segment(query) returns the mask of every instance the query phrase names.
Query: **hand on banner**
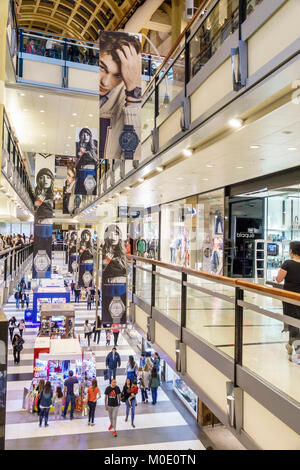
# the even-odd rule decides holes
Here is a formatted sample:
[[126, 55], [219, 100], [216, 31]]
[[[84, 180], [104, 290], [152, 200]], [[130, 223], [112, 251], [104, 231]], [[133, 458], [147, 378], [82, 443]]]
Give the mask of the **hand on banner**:
[[117, 49], [116, 51], [119, 57], [121, 64], [121, 72], [124, 83], [127, 91], [132, 91], [137, 87], [141, 87], [141, 54], [137, 53], [135, 48], [131, 45], [127, 46], [124, 45], [121, 49]]

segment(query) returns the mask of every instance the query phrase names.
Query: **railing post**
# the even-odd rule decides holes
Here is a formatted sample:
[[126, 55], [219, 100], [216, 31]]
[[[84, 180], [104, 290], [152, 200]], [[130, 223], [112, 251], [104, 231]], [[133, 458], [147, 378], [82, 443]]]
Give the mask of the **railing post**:
[[136, 292], [136, 261], [137, 260], [133, 259], [132, 268], [132, 296], [134, 296]]
[[181, 327], [180, 338], [180, 342], [182, 342], [182, 329], [186, 327], [186, 322], [187, 302], [187, 287], [185, 284], [187, 281], [187, 274], [184, 272], [182, 272], [181, 277], [181, 312], [180, 323]]
[[237, 387], [237, 376], [236, 372], [237, 368], [237, 365], [242, 365], [243, 353], [243, 306], [238, 305], [238, 301], [244, 299], [244, 291], [240, 288], [236, 286], [235, 293], [235, 332], [234, 355], [234, 360], [235, 364], [234, 369], [234, 386]]
[[156, 274], [155, 276], [156, 269], [156, 265], [152, 263], [151, 283], [151, 317], [152, 315], [152, 307], [156, 306], [155, 305], [155, 301], [156, 283]]
[[63, 58], [64, 64], [62, 70], [63, 74], [62, 81], [62, 87], [64, 88], [68, 88], [68, 68], [66, 63], [67, 59], [67, 40], [68, 39], [64, 38], [63, 53]]
[[13, 267], [13, 253], [11, 250], [10, 255], [10, 275], [12, 279]]
[[246, 19], [247, 15], [247, 0], [239, 0], [239, 40], [242, 40], [242, 29], [241, 27], [243, 23]]
[[7, 279], [7, 260], [8, 256], [6, 253], [4, 256], [4, 279], [5, 283]]

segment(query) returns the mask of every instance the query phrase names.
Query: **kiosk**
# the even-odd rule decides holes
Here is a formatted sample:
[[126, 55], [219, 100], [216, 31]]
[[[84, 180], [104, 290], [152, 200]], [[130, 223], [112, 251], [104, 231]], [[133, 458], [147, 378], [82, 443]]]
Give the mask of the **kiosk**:
[[38, 287], [34, 289], [33, 294], [33, 310], [26, 310], [25, 315], [25, 321], [30, 323], [36, 324], [40, 322], [40, 315], [41, 305], [44, 303], [53, 303], [58, 304], [60, 303], [65, 304], [70, 302], [70, 290], [64, 287], [59, 287], [54, 286], [50, 287]]

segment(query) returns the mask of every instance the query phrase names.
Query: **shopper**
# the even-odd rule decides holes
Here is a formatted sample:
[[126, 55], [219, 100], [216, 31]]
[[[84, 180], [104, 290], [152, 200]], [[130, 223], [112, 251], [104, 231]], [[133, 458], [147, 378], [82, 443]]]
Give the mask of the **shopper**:
[[26, 300], [26, 296], [25, 292], [22, 292], [21, 303], [21, 308], [24, 309], [24, 305]]
[[97, 340], [97, 345], [99, 345], [101, 333], [101, 320], [99, 314], [97, 317], [97, 321], [95, 321], [94, 326], [94, 343], [96, 343], [96, 338]]
[[[300, 241], [295, 241], [290, 243], [290, 247], [289, 254], [291, 259], [284, 262], [281, 267], [276, 278], [276, 282], [281, 283], [284, 279], [284, 285], [283, 289], [294, 292], [300, 293]], [[286, 347], [290, 361], [292, 360], [293, 342], [300, 339], [300, 332], [298, 328], [288, 324], [289, 337], [289, 341]], [[284, 315], [290, 316], [296, 319], [300, 319], [300, 307], [283, 301], [283, 311]]]
[[146, 372], [142, 371], [142, 373], [139, 379], [139, 384], [142, 396], [142, 402], [144, 403], [148, 403], [148, 392], [147, 387], [145, 382], [144, 373]]
[[62, 410], [62, 406], [63, 394], [62, 390], [60, 386], [57, 386], [56, 391], [54, 397], [55, 416], [55, 420], [56, 422], [59, 417], [60, 422], [61, 420]]
[[16, 326], [16, 319], [14, 315], [9, 321], [8, 326], [11, 342], [12, 342], [13, 338], [13, 333]]
[[20, 334], [21, 338], [23, 337], [23, 333], [25, 330], [25, 323], [24, 319], [21, 319], [19, 323], [18, 327]]
[[85, 338], [89, 339], [88, 340], [88, 347], [90, 347], [90, 338], [92, 334], [92, 329], [88, 319], [86, 319], [85, 322], [84, 328], [84, 332]]
[[91, 310], [92, 298], [90, 291], [87, 296], [87, 310]]
[[80, 289], [76, 288], [75, 291], [75, 303], [79, 303], [80, 295]]
[[29, 308], [29, 304], [30, 300], [29, 295], [28, 293], [26, 296], [26, 304], [27, 310]]
[[72, 295], [74, 295], [75, 287], [74, 279], [73, 281], [72, 279], [71, 285], [71, 289]]
[[69, 372], [69, 378], [65, 380], [64, 385], [64, 391], [65, 405], [63, 414], [63, 418], [66, 418], [66, 416], [69, 404], [71, 403], [70, 418], [72, 420], [73, 420], [73, 416], [76, 399], [76, 396], [74, 392], [74, 385], [78, 383], [78, 378], [73, 376], [73, 372], [71, 369]]
[[153, 368], [155, 368], [156, 369], [158, 374], [159, 374], [160, 370], [160, 357], [156, 351], [154, 354], [153, 364]]
[[19, 291], [17, 290], [14, 295], [16, 303], [16, 308], [19, 309], [20, 300], [19, 297]]
[[15, 333], [12, 340], [13, 352], [14, 360], [14, 364], [19, 364], [20, 362], [20, 354], [23, 348], [24, 341], [19, 334]]
[[153, 367], [151, 372], [150, 381], [149, 385], [150, 385], [152, 397], [152, 403], [154, 406], [157, 402], [157, 394], [158, 386], [160, 385], [160, 381], [159, 376], [155, 367]]
[[127, 378], [123, 388], [121, 398], [124, 403], [125, 401], [126, 407], [126, 415], [125, 419], [126, 423], [128, 421], [129, 413], [131, 413], [131, 421], [132, 427], [135, 427], [134, 423], [135, 411], [136, 402], [135, 398], [130, 405], [130, 400], [132, 393], [132, 383], [130, 379], [131, 378]]
[[117, 344], [119, 335], [119, 324], [112, 324], [112, 329], [114, 337], [114, 345], [116, 348]]
[[140, 367], [144, 367], [146, 362], [145, 355], [143, 354], [141, 354], [139, 364]]
[[49, 426], [48, 425], [48, 421], [49, 411], [52, 404], [53, 396], [52, 388], [51, 387], [51, 382], [47, 381], [43, 390], [40, 395], [39, 404], [40, 409], [39, 420], [39, 425], [41, 428], [42, 424], [43, 418], [45, 418], [45, 427]]
[[117, 421], [118, 412], [120, 405], [121, 396], [121, 392], [117, 384], [115, 379], [112, 379], [111, 384], [106, 388], [105, 393], [105, 408], [108, 413], [110, 421], [110, 425], [108, 430], [113, 430], [113, 437], [117, 437], [116, 425]]
[[94, 421], [95, 413], [97, 402], [97, 400], [101, 398], [101, 395], [100, 390], [98, 387], [97, 380], [93, 378], [92, 385], [88, 388], [87, 393], [87, 401], [89, 408], [88, 426], [89, 425], [94, 426]]
[[129, 357], [129, 360], [127, 364], [126, 369], [127, 378], [130, 378], [131, 380], [132, 381], [136, 379], [137, 377], [138, 366], [134, 360], [134, 358], [131, 354]]
[[113, 375], [113, 379], [116, 379], [116, 373], [117, 367], [121, 367], [121, 360], [120, 356], [116, 350], [115, 346], [107, 356], [106, 359], [106, 367], [108, 368], [108, 372], [109, 382], [111, 382], [111, 378]]
[[111, 337], [112, 331], [108, 329], [105, 330], [106, 334], [106, 346], [110, 346]]

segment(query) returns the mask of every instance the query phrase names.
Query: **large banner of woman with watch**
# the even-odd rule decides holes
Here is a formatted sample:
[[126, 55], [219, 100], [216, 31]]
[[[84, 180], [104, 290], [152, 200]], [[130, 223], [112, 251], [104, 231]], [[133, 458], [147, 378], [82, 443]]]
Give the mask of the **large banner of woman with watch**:
[[54, 200], [54, 178], [55, 156], [46, 154], [36, 154], [35, 159], [35, 200], [34, 205], [35, 209], [34, 218], [34, 235], [33, 272], [33, 278], [51, 278], [52, 239], [53, 210]]
[[98, 143], [97, 138], [98, 130], [85, 127], [76, 129], [76, 165], [75, 194], [80, 195], [97, 195], [97, 176], [98, 154]]
[[127, 284], [126, 273], [127, 275], [127, 263], [125, 243], [122, 237], [122, 233], [118, 225], [112, 224], [105, 229], [104, 236], [104, 242], [102, 248], [102, 322], [108, 324], [126, 324]]
[[142, 89], [141, 44], [139, 36], [122, 32], [100, 31], [100, 55], [99, 59], [100, 75], [99, 89], [100, 99], [100, 140], [99, 151], [101, 159], [112, 159], [139, 160], [141, 156], [141, 113]]
[[77, 231], [73, 230], [68, 232], [68, 272], [72, 274], [76, 274], [77, 272], [77, 262], [78, 258], [77, 251]]
[[93, 268], [94, 258], [93, 235], [93, 231], [90, 229], [82, 229], [79, 233], [79, 269], [78, 286], [87, 288], [92, 287], [93, 283]]

